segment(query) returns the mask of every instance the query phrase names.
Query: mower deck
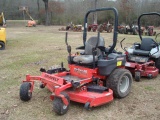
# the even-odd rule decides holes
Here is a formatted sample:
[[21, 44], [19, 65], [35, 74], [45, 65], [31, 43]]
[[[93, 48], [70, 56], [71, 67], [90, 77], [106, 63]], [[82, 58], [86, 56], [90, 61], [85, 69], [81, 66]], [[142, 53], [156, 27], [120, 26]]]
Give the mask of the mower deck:
[[63, 92], [66, 92], [69, 96], [70, 100], [77, 102], [87, 104], [85, 103], [89, 103], [89, 106], [87, 107], [93, 107], [101, 105], [112, 101], [113, 99], [113, 92], [112, 90], [105, 87], [94, 84], [91, 84], [89, 83], [93, 81], [92, 78], [80, 78], [76, 76], [70, 75], [70, 73], [68, 72], [64, 72], [55, 74], [51, 74], [45, 73], [42, 72], [41, 76], [32, 76], [28, 75], [26, 76], [26, 80], [23, 82], [28, 82], [32, 83], [30, 91], [32, 92], [33, 90], [34, 84], [34, 80], [40, 80], [44, 86], [45, 88], [45, 86], [53, 93], [50, 97], [53, 101], [54, 99], [54, 97], [58, 97], [62, 98], [63, 102], [67, 105], [68, 103], [64, 101], [64, 96], [63, 96], [59, 93]]
[[140, 78], [140, 76], [145, 77], [154, 78], [152, 77], [157, 77], [159, 72], [159, 70], [155, 67], [155, 63], [152, 61], [144, 63], [139, 64], [141, 63], [130, 62], [126, 62], [125, 67], [126, 65], [126, 68], [130, 70], [132, 74], [136, 76], [137, 74]]
[[80, 91], [66, 91], [70, 97], [70, 100], [77, 102], [86, 104], [87, 103], [89, 102], [90, 104], [89, 108], [90, 107], [95, 107], [100, 105], [105, 104], [112, 101], [113, 99], [113, 93], [111, 89], [107, 90], [109, 91], [104, 91], [101, 93], [96, 92], [92, 91], [93, 92], [87, 91], [87, 87], [83, 87]]

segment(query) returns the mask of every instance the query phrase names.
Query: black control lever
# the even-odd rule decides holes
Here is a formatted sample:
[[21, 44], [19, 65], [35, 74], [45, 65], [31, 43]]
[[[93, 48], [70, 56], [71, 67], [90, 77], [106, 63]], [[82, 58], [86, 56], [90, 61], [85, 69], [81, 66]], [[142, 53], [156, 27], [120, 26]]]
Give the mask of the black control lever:
[[69, 58], [71, 62], [71, 47], [72, 46], [68, 45], [68, 40], [67, 42], [68, 36], [68, 32], [66, 32], [65, 38], [65, 42], [67, 46], [67, 50], [69, 54]]
[[127, 51], [125, 47], [123, 49], [122, 42], [126, 39], [124, 38], [123, 38], [120, 43], [121, 47], [124, 51]]

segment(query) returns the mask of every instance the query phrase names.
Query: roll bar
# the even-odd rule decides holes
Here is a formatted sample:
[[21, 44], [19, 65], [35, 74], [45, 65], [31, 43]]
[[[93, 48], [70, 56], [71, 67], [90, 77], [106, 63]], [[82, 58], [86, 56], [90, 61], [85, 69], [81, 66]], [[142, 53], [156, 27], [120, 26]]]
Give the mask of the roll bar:
[[144, 13], [139, 16], [138, 21], [138, 31], [140, 39], [142, 40], [141, 31], [140, 30], [141, 28], [140, 21], [142, 17], [143, 16], [156, 15], [158, 15], [160, 18], [160, 13], [155, 12], [152, 12], [148, 13]]
[[97, 9], [89, 10], [86, 14], [84, 20], [84, 26], [83, 39], [83, 43], [85, 47], [85, 44], [87, 36], [87, 23], [88, 15], [93, 12], [101, 11], [105, 11], [110, 10], [114, 12], [115, 19], [114, 22], [114, 30], [113, 39], [113, 43], [109, 50], [109, 53], [111, 53], [115, 47], [117, 42], [118, 28], [118, 12], [116, 8], [101, 8]]

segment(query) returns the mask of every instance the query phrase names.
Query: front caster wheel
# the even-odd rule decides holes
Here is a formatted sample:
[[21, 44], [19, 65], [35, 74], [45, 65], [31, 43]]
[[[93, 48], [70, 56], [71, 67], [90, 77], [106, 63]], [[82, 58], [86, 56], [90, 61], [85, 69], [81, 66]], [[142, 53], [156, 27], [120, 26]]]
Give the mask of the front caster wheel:
[[84, 107], [86, 110], [90, 110], [91, 109], [90, 104], [88, 101], [87, 103], [85, 103]]
[[53, 103], [53, 109], [56, 113], [60, 115], [64, 115], [68, 110], [69, 109], [70, 101], [68, 94], [67, 94], [63, 92], [64, 93], [60, 93], [64, 95], [67, 100], [69, 104], [67, 105], [64, 104], [61, 98], [57, 97], [54, 98]]
[[140, 82], [141, 74], [140, 72], [135, 72], [135, 81]]
[[40, 85], [41, 90], [42, 89], [46, 87], [45, 86], [42, 82]]
[[153, 77], [153, 75], [152, 74], [148, 74], [148, 79], [152, 79]]
[[31, 87], [31, 83], [27, 82], [26, 82], [22, 83], [22, 84], [20, 88], [20, 99], [23, 101], [29, 101], [32, 97], [32, 92], [30, 91]]

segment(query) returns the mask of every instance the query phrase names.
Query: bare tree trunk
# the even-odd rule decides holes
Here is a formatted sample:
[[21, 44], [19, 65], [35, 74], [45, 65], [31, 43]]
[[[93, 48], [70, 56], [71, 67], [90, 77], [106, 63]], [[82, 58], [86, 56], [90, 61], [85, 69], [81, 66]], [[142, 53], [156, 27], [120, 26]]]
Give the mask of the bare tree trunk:
[[[95, 12], [94, 15], [94, 24], [97, 24], [97, 12]], [[97, 0], [95, 0], [94, 6], [96, 10], [97, 7]]]
[[37, 0], [38, 12], [38, 20], [40, 17], [40, 7], [39, 0]]
[[48, 0], [43, 0], [43, 1], [45, 5], [45, 13], [46, 11], [45, 16], [45, 25], [48, 26], [49, 24], [49, 20], [48, 7]]
[[39, 0], [37, 0], [38, 11], [39, 13], [40, 7]]
[[[92, 20], [93, 24], [97, 24], [97, 12], [94, 12], [93, 15], [93, 22]], [[95, 1], [92, 1], [92, 9], [96, 9], [97, 7], [97, 0], [93, 0]]]

